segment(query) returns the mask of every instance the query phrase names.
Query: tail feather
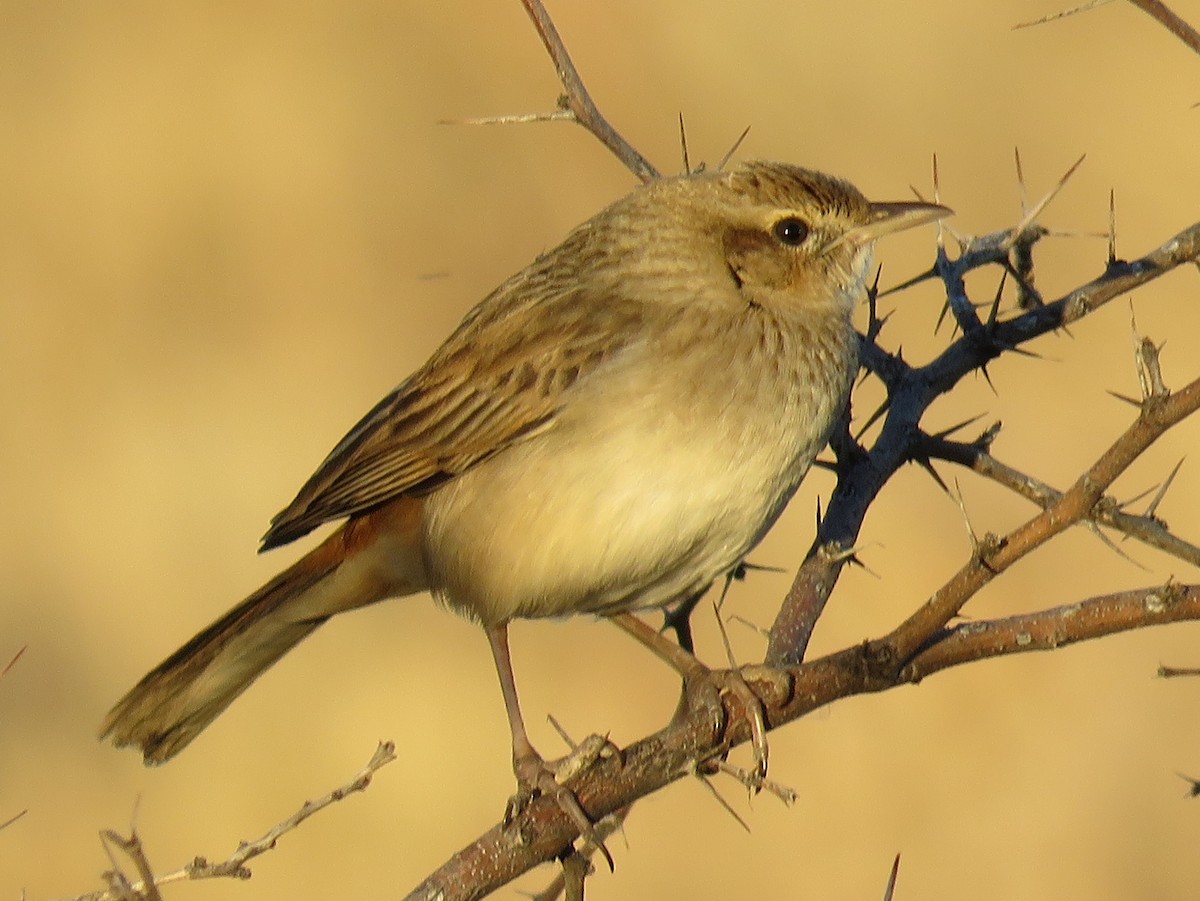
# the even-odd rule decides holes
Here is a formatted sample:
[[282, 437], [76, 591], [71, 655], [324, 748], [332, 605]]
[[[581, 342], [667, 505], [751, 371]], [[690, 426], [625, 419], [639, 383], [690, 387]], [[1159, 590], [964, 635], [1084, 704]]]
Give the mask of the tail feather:
[[109, 712], [100, 729], [100, 739], [110, 738], [116, 746], [140, 747], [146, 764], [159, 764], [175, 756], [274, 663], [336, 613], [424, 588], [423, 569], [416, 555], [405, 551], [412, 547], [393, 533], [376, 541], [361, 520], [345, 525], [318, 547], [187, 642], [134, 686]]

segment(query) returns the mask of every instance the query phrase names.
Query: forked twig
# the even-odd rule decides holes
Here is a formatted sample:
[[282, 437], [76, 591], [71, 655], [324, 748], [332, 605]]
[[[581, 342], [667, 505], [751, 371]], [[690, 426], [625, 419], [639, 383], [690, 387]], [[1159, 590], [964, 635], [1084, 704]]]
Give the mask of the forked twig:
[[[1128, 0], [1131, 4], [1149, 15], [1194, 52], [1200, 55], [1200, 33], [1185, 20], [1179, 16], [1160, 0]], [[1078, 6], [1041, 17], [1035, 20], [1020, 23], [1013, 26], [1014, 30], [1042, 24], [1082, 13], [1109, 2], [1109, 0], [1089, 0]]]
[[565, 93], [559, 108], [568, 111], [575, 120], [592, 134], [641, 181], [648, 182], [660, 177], [658, 170], [612, 127], [599, 111], [586, 88], [552, 20], [540, 0], [521, 0], [555, 66]]

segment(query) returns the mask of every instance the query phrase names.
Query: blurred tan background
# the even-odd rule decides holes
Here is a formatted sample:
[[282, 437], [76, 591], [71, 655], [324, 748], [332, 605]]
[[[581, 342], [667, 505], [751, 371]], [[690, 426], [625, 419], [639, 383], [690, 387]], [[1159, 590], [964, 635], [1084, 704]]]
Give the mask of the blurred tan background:
[[[27, 1], [0, 5], [0, 665], [26, 643], [29, 651], [0, 684], [0, 821], [26, 807], [29, 814], [0, 834], [0, 896], [40, 899], [89, 891], [107, 865], [96, 832], [136, 821], [156, 869], [174, 869], [198, 854], [219, 858], [351, 775], [383, 737], [397, 740], [401, 754], [368, 791], [319, 816], [254, 865], [254, 880], [170, 888], [172, 899], [393, 898], [494, 821], [512, 787], [502, 705], [482, 633], [422, 598], [361, 612], [327, 626], [262, 680], [181, 757], [158, 771], [93, 740], [106, 708], [145, 671], [301, 551], [254, 555], [258, 536], [347, 427], [417, 364], [488, 289], [633, 183], [582, 130], [562, 124], [499, 128], [446, 127], [438, 119], [550, 109], [559, 86], [518, 2], [106, 3]], [[589, 898], [880, 898], [893, 854], [904, 852], [897, 899], [1193, 899], [1200, 893], [1200, 810], [1175, 770], [1200, 775], [1200, 684], [1154, 680], [1157, 663], [1200, 664], [1194, 624], [946, 672], [917, 687], [842, 703], [772, 736], [772, 775], [800, 792], [793, 810], [720, 784], [754, 827], [748, 836], [696, 784], [684, 782], [637, 806], [614, 849], [618, 872], [591, 880]], [[1013, 224], [1020, 211], [1011, 153], [1019, 145], [1032, 195], [1041, 194], [1084, 151], [1089, 159], [1044, 219], [1062, 231], [1103, 231], [1110, 187], [1117, 191], [1120, 253], [1136, 257], [1200, 217], [1200, 58], [1125, 3], [1017, 33], [1010, 26], [1061, 8], [1055, 0], [810, 3], [557, 0], [550, 7], [599, 103], [619, 129], [665, 170], [678, 169], [677, 113], [686, 115], [693, 161], [718, 159], [745, 125], [754, 126], [740, 156], [786, 159], [844, 174], [877, 199], [905, 199], [911, 183], [928, 192], [934, 151], [957, 230], [982, 233]], [[1135, 392], [1126, 301], [1035, 347], [1045, 359], [1006, 358], [991, 367], [998, 397], [980, 381], [932, 410], [931, 429], [977, 414], [1006, 422], [996, 454], [1064, 488], [1127, 424], [1132, 413], [1104, 391]], [[578, 735], [605, 730], [625, 744], [664, 723], [677, 697], [674, 677], [607, 624], [580, 620], [516, 625], [513, 649], [526, 712], [542, 749], [557, 752], [546, 711]], [[816, 639], [820, 652], [884, 632], [960, 565], [969, 548], [956, 506], [915, 469], [891, 484], [864, 528], [869, 573], [848, 571]], [[1198, 573], [1129, 542], [1140, 571], [1082, 531], [1000, 579], [968, 612], [994, 616]], [[1176, 387], [1200, 373], [1200, 283], [1189, 267], [1134, 296], [1139, 331], [1164, 340], [1167, 377]], [[1050, 297], [1101, 271], [1104, 241], [1079, 237], [1048, 240], [1039, 251], [1039, 283]], [[814, 501], [833, 483], [815, 474], [754, 560], [793, 569], [811, 538]], [[1007, 531], [1034, 511], [970, 475], [942, 468], [960, 481], [976, 530]], [[929, 289], [906, 294], [885, 338], [924, 360], [941, 297]], [[1117, 485], [1126, 498], [1154, 484], [1200, 440], [1196, 422], [1172, 433]], [[1160, 512], [1184, 535], [1200, 539], [1200, 474], [1193, 454]], [[791, 575], [759, 574], [734, 590], [727, 609], [766, 625]], [[883, 248], [885, 284], [927, 265], [934, 235], [927, 229]], [[720, 662], [719, 642], [707, 625], [698, 634], [702, 657]], [[763, 651], [753, 632], [734, 629], [745, 660]], [[1200, 1], [1175, 0], [1178, 12], [1200, 23]], [[991, 273], [972, 286], [981, 301], [995, 289]], [[551, 876], [546, 868], [521, 883], [535, 890]]]

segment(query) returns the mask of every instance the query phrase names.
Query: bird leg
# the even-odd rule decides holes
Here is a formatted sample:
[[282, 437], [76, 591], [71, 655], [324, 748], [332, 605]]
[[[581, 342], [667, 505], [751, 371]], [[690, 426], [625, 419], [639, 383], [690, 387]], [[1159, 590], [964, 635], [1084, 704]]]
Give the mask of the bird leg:
[[765, 781], [769, 755], [766, 737], [765, 704], [751, 688], [743, 675], [743, 669], [752, 669], [754, 676], [768, 679], [787, 678], [784, 674], [765, 667], [741, 668], [733, 665], [727, 670], [712, 671], [690, 653], [632, 614], [622, 613], [610, 617], [612, 622], [641, 643], [679, 673], [684, 681], [684, 693], [675, 717], [683, 715], [690, 706], [698, 706], [708, 714], [714, 733], [719, 734], [725, 726], [725, 710], [721, 695], [731, 694], [738, 699], [749, 726], [755, 766], [744, 781], [752, 791], [761, 790]]
[[518, 784], [518, 791], [507, 803], [503, 821], [507, 826], [539, 793], [553, 797], [558, 805], [572, 820], [582, 837], [600, 851], [612, 870], [613, 860], [601, 838], [597, 835], [592, 822], [573, 793], [561, 783], [590, 767], [608, 746], [608, 741], [598, 736], [583, 741], [565, 757], [551, 764], [547, 763], [535, 749], [529, 739], [520, 709], [507, 639], [507, 623], [486, 628], [501, 687], [511, 732], [513, 768]]

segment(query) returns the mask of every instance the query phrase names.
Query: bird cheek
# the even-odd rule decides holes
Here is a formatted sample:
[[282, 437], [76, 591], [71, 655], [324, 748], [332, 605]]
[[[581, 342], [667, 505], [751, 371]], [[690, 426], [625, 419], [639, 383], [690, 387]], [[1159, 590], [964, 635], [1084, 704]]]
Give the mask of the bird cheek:
[[864, 246], [860, 247], [855, 254], [852, 266], [852, 271], [857, 282], [862, 283], [866, 281], [873, 263], [874, 253], [874, 242], [870, 242]]
[[871, 269], [873, 254], [871, 245], [862, 246], [843, 244], [821, 257], [826, 283], [836, 284], [845, 294], [856, 297], [861, 294]]

